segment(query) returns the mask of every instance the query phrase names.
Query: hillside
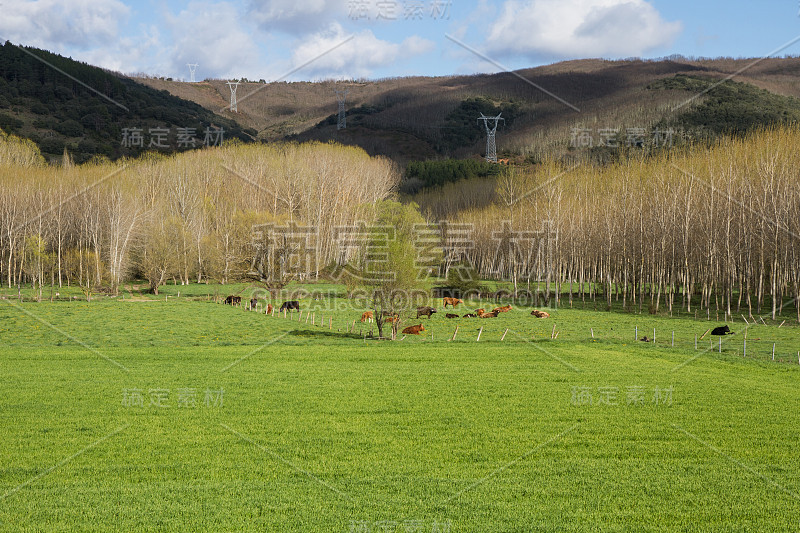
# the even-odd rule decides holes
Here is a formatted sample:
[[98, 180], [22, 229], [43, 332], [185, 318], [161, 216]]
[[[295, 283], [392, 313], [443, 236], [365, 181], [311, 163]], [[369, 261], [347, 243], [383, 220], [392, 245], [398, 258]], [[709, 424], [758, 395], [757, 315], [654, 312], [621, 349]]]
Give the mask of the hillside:
[[[60, 160], [66, 148], [75, 161], [82, 162], [98, 155], [114, 159], [124, 156], [135, 156], [146, 150], [171, 152], [189, 149], [193, 139], [195, 147], [204, 146], [206, 128], [215, 134], [208, 144], [216, 140], [216, 130], [223, 128], [222, 139], [238, 138], [246, 141], [251, 138], [235, 121], [216, 115], [201, 105], [149, 87], [127, 77], [34, 48], [21, 48], [9, 42], [0, 47], [0, 129], [30, 139], [36, 143], [45, 157], [51, 160]], [[140, 129], [141, 143], [129, 133]]]
[[[144, 84], [196, 102], [256, 130], [261, 139], [334, 140], [363, 147], [370, 153], [388, 155], [402, 164], [412, 160], [479, 157], [485, 150], [484, 132], [476, 120], [479, 111], [502, 112], [507, 121], [498, 128], [497, 151], [518, 160], [536, 161], [546, 154], [572, 158], [583, 156], [569, 147], [578, 127], [591, 134], [594, 148], [602, 143], [601, 130], [619, 128], [623, 139], [628, 128], [644, 129], [646, 142], [656, 124], [678, 130], [696, 125], [687, 115], [714, 95], [712, 91], [673, 111], [693, 96], [690, 83], [657, 83], [661, 80], [690, 77], [705, 88], [738, 72], [753, 61], [741, 59], [690, 60], [678, 57], [659, 61], [617, 61], [589, 60], [571, 61], [509, 73], [427, 78], [417, 77], [351, 82], [242, 83], [238, 90], [238, 113], [223, 111], [230, 94], [225, 80], [208, 80], [195, 84], [155, 79], [140, 79]], [[753, 120], [737, 118], [740, 123], [761, 124], [771, 122], [776, 116], [767, 109], [775, 105], [777, 97], [800, 97], [800, 58], [764, 59], [721, 85], [721, 90], [744, 82], [753, 98], [751, 109], [742, 111], [753, 114]], [[347, 89], [348, 129], [336, 131], [336, 89]], [[726, 120], [727, 109], [717, 106], [713, 121]], [[736, 131], [736, 124], [716, 124], [714, 131]], [[778, 100], [780, 109], [795, 107], [794, 98]], [[561, 98], [568, 105], [544, 93], [538, 86]], [[781, 113], [779, 119], [794, 116], [794, 112]], [[596, 150], [587, 153], [602, 158], [606, 156]]]
[[[724, 134], [746, 132], [761, 125], [796, 121], [800, 115], [800, 58], [765, 59], [756, 63], [742, 59], [691, 60], [677, 57], [659, 61], [580, 60], [492, 75], [394, 78], [374, 81], [243, 83], [238, 88], [238, 113], [226, 109], [230, 94], [225, 79], [190, 83], [157, 78], [130, 78], [40, 50], [7, 44], [0, 46], [0, 129], [34, 141], [48, 160], [58, 161], [66, 149], [78, 163], [99, 155], [114, 159], [148, 150], [179, 151], [204, 145], [206, 130], [224, 129], [223, 139], [262, 140], [333, 141], [362, 147], [370, 154], [388, 156], [404, 167], [409, 161], [480, 158], [485, 153], [485, 132], [476, 119], [480, 113], [505, 117], [497, 132], [497, 153], [517, 163], [535, 163], [546, 156], [567, 161], [591, 159], [602, 163], [616, 159], [626, 149], [660, 150], [665, 144], [653, 131], [674, 130], [668, 146], [709, 139]], [[336, 130], [337, 104], [334, 89], [347, 89], [347, 129]], [[143, 138], [133, 144], [124, 134], [136, 127]], [[160, 139], [150, 133], [155, 127], [167, 132]], [[193, 133], [181, 141], [180, 129]]]

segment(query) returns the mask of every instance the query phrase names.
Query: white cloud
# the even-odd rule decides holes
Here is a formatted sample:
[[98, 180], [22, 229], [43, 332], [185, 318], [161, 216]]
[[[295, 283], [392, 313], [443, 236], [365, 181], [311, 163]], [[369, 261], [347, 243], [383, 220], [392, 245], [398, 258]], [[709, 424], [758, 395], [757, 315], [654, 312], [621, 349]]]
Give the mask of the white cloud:
[[347, 3], [343, 0], [250, 0], [248, 9], [250, 17], [261, 26], [269, 30], [282, 31], [286, 33], [300, 33], [318, 30], [328, 25], [330, 21], [341, 17], [347, 13]]
[[85, 49], [117, 41], [118, 23], [125, 20], [130, 12], [129, 8], [118, 0], [35, 0], [31, 1], [13, 0], [3, 0], [0, 10], [0, 38], [20, 44], [44, 48], [58, 52], [68, 48]]
[[308, 37], [294, 49], [293, 62], [297, 66], [312, 60], [308, 66], [299, 71], [298, 75], [304, 78], [311, 76], [319, 78], [348, 78], [369, 77], [374, 69], [389, 67], [393, 64], [432, 51], [435, 46], [433, 42], [415, 35], [408, 37], [398, 44], [379, 39], [368, 29], [355, 34], [353, 38], [342, 45], [349, 35], [340, 24], [333, 22], [327, 30]]
[[506, 0], [497, 19], [491, 24], [486, 46], [491, 53], [507, 55], [521, 55], [534, 59], [605, 57], [626, 57], [643, 55], [650, 51], [669, 45], [682, 29], [681, 22], [666, 22], [650, 3], [644, 0]]
[[237, 7], [230, 2], [219, 2], [193, 1], [188, 4], [184, 10], [175, 15], [168, 15], [163, 23], [170, 35], [170, 46], [160, 54], [161, 69], [173, 75], [188, 77], [187, 63], [198, 63], [197, 76], [199, 80], [209, 77], [224, 78], [245, 76], [252, 78], [266, 77], [261, 66], [260, 50], [251, 28], [247, 28], [247, 21], [242, 19]]

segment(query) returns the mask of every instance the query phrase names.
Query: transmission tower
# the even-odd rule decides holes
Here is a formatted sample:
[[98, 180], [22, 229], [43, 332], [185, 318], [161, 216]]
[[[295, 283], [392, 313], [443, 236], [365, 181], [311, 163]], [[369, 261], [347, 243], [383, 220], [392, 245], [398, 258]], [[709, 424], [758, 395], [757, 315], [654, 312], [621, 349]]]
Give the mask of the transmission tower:
[[232, 112], [238, 112], [236, 94], [236, 90], [240, 82], [227, 82], [227, 84], [230, 88], [231, 92], [231, 99], [230, 108]]
[[346, 123], [345, 104], [346, 96], [348, 91], [346, 90], [341, 91], [335, 90], [338, 102], [338, 117], [337, 130], [346, 129]]
[[193, 64], [186, 64], [189, 68], [190, 74], [190, 82], [194, 83], [196, 81], [195, 78], [195, 72], [198, 65], [197, 63]]
[[[483, 120], [487, 135], [486, 162], [497, 162], [496, 147], [496, 132], [499, 121], [505, 121], [501, 116], [501, 113], [494, 117], [485, 117], [482, 112], [480, 117], [476, 120], [480, 121]], [[494, 121], [492, 126], [490, 129], [489, 122]]]

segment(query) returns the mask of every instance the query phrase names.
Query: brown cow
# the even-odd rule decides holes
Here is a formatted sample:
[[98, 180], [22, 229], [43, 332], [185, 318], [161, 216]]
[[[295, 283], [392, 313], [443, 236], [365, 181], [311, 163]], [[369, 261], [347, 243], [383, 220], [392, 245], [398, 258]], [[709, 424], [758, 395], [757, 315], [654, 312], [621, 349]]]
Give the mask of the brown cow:
[[459, 318], [459, 315], [450, 313], [445, 314], [446, 318], [451, 319], [455, 318]]
[[397, 316], [388, 316], [384, 318], [384, 322], [387, 323], [392, 323], [396, 321], [399, 323], [399, 317]]
[[407, 327], [401, 331], [404, 334], [410, 334], [419, 335], [421, 331], [425, 331], [424, 325], [422, 324], [418, 324], [420, 325], [411, 326]]
[[445, 297], [443, 299], [444, 307], [445, 309], [448, 305], [448, 304], [455, 308], [457, 305], [463, 303], [463, 300], [457, 298]]
[[462, 316], [465, 318], [474, 318], [478, 315], [472, 313], [468, 313]]
[[493, 311], [494, 312], [484, 313], [481, 316], [480, 314], [480, 318], [494, 318], [498, 316], [498, 313]]
[[481, 314], [485, 313], [485, 309], [483, 308], [479, 308], [474, 311], [474, 313], [478, 316], [483, 315]]
[[512, 308], [512, 306], [510, 305], [506, 305], [506, 306], [494, 308], [492, 312], [498, 313], [503, 312], [507, 312], [511, 310]]
[[531, 311], [531, 315], [537, 318], [549, 318], [550, 314], [546, 312], [533, 309], [535, 310]]
[[367, 311], [363, 313], [360, 321], [363, 323], [368, 321], [371, 322], [373, 321], [373, 312], [371, 311]]
[[266, 314], [272, 314], [273, 310], [273, 306], [271, 304], [267, 304]]

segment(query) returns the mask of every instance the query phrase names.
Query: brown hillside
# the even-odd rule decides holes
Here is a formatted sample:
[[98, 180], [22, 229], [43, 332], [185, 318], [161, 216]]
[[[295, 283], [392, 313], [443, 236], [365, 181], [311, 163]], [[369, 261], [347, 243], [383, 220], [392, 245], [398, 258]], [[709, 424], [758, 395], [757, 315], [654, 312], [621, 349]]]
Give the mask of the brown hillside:
[[[648, 128], [690, 97], [685, 91], [653, 91], [646, 88], [653, 81], [678, 74], [692, 74], [721, 79], [734, 75], [733, 80], [749, 83], [778, 94], [800, 97], [800, 58], [691, 60], [679, 57], [660, 61], [609, 61], [597, 59], [572, 61], [515, 71], [531, 83], [526, 83], [513, 73], [465, 76], [396, 78], [361, 82], [315, 82], [243, 83], [238, 88], [238, 114], [224, 110], [229, 101], [229, 90], [224, 80], [210, 80], [198, 83], [173, 82], [156, 79], [142, 79], [138, 81], [190, 100], [238, 121], [241, 125], [256, 129], [262, 139], [332, 140], [361, 146], [371, 153], [387, 155], [402, 163], [410, 159], [476, 156], [484, 151], [483, 136], [473, 143], [448, 151], [439, 149], [446, 118], [466, 98], [485, 97], [498, 104], [516, 101], [522, 114], [511, 124], [498, 130], [497, 151], [524, 156], [567, 152], [573, 128]], [[338, 111], [334, 88], [347, 89], [348, 130], [338, 132], [334, 123], [317, 126]], [[364, 105], [378, 108], [370, 113], [354, 114], [352, 109]], [[541, 91], [537, 85], [576, 107], [578, 111]]]

